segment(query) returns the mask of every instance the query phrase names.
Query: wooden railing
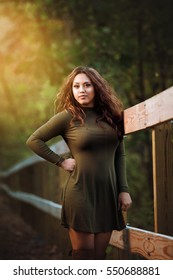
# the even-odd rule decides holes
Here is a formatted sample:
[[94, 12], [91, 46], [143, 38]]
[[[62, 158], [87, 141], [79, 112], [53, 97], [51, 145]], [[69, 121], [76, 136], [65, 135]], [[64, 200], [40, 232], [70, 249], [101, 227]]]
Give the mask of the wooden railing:
[[[110, 241], [110, 244], [127, 252], [140, 254], [147, 259], [173, 259], [173, 177], [173, 162], [172, 157], [173, 153], [172, 132], [172, 126], [171, 121], [173, 118], [173, 87], [164, 91], [143, 102], [125, 110], [124, 114], [125, 134], [134, 133], [143, 129], [152, 128], [153, 173], [154, 212], [154, 232], [152, 232], [128, 226], [124, 231], [113, 231]], [[61, 208], [59, 196], [61, 190], [60, 186], [55, 189], [64, 179], [62, 171], [57, 172], [57, 168], [42, 160], [38, 156], [33, 156], [32, 158], [17, 165], [6, 172], [0, 174], [1, 180], [1, 187], [10, 196], [33, 206], [57, 218], [60, 218]], [[63, 154], [69, 152], [63, 141], [54, 147], [59, 154]], [[34, 221], [34, 216], [31, 222], [37, 225], [38, 221]], [[48, 189], [47, 184], [50, 184]], [[47, 231], [47, 225], [45, 227]]]
[[138, 253], [149, 259], [173, 259], [173, 181], [173, 152], [172, 129], [171, 121], [173, 118], [173, 87], [172, 87], [164, 91], [143, 102], [125, 110], [124, 118], [125, 130], [125, 134], [133, 133], [148, 128], [152, 128], [152, 146], [153, 168], [153, 182], [154, 204], [154, 221], [155, 233], [129, 227], [122, 232], [113, 232], [110, 243], [119, 248], [123, 249], [127, 249], [133, 252]]

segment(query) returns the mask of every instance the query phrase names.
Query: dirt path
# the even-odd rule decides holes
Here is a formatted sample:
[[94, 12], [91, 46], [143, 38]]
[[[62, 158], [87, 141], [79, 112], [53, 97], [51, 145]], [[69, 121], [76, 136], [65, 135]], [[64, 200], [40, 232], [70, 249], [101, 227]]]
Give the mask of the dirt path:
[[0, 260], [31, 260], [35, 259], [36, 260], [52, 260], [61, 259], [57, 249], [56, 245], [51, 245], [47, 243], [44, 239], [20, 218], [12, 207], [11, 207], [9, 198], [5, 195], [3, 191], [0, 190]]

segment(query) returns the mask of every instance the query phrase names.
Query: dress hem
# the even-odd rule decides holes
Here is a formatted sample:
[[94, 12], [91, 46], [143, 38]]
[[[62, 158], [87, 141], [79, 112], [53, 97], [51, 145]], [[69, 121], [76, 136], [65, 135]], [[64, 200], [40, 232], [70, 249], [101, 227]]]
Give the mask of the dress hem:
[[64, 223], [61, 223], [61, 224], [63, 227], [68, 229], [71, 228], [77, 231], [83, 232], [96, 234], [97, 233], [102, 233], [111, 232], [115, 230], [117, 231], [121, 231], [125, 229], [126, 228], [126, 224], [124, 227], [118, 228], [114, 227], [110, 229], [102, 230], [87, 230], [75, 227], [71, 225], [68, 225]]

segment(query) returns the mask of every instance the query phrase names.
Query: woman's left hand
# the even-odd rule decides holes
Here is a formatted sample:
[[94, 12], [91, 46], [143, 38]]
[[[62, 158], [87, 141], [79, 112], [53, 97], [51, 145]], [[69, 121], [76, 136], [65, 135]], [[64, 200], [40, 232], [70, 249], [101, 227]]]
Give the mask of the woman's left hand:
[[127, 211], [130, 207], [132, 203], [132, 201], [129, 193], [125, 192], [121, 192], [118, 197], [118, 208], [122, 210], [123, 211]]

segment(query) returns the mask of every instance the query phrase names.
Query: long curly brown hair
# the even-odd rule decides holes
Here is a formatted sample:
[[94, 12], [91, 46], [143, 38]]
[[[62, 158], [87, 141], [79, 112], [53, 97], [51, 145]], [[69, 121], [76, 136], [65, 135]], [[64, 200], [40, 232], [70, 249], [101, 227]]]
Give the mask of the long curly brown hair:
[[65, 110], [69, 111], [72, 115], [72, 122], [75, 120], [80, 120], [82, 125], [84, 123], [85, 113], [82, 107], [75, 99], [73, 95], [72, 86], [74, 78], [79, 74], [83, 73], [87, 75], [91, 81], [94, 87], [95, 93], [94, 102], [94, 106], [98, 116], [97, 121], [98, 125], [102, 121], [106, 121], [109, 125], [117, 131], [120, 138], [122, 138], [123, 132], [123, 107], [121, 102], [118, 98], [114, 90], [102, 76], [94, 69], [90, 67], [83, 66], [79, 66], [74, 69], [66, 79], [56, 97], [55, 104], [55, 109], [56, 113]]

